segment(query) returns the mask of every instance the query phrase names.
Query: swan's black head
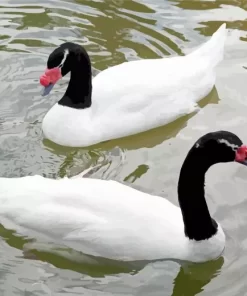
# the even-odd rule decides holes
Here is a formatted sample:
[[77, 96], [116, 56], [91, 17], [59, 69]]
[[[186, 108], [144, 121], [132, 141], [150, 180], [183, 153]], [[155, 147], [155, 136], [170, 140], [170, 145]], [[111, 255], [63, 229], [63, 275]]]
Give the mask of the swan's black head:
[[40, 84], [45, 87], [43, 94], [44, 97], [49, 94], [56, 82], [68, 73], [72, 71], [78, 71], [79, 63], [81, 69], [84, 69], [84, 71], [87, 71], [89, 65], [91, 67], [90, 60], [88, 55], [85, 49], [81, 46], [77, 44], [68, 42], [62, 44], [53, 51], [50, 55], [47, 62], [47, 68], [44, 74], [40, 78]]
[[234, 134], [230, 132], [226, 131], [218, 131], [216, 132], [209, 133], [203, 136], [195, 143], [190, 152], [194, 155], [196, 159], [204, 164], [209, 167], [214, 164], [223, 162], [231, 162], [235, 161], [245, 165], [247, 165], [247, 146], [243, 145], [242, 141]]

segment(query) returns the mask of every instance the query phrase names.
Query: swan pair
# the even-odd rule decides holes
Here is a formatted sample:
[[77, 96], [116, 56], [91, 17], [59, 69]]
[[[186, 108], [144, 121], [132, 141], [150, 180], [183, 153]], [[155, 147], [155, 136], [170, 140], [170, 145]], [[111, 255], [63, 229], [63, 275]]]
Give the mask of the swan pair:
[[[205, 174], [210, 167], [216, 163], [237, 162], [247, 166], [247, 148], [235, 134], [225, 131], [218, 131], [201, 136], [188, 152], [181, 169], [178, 184], [178, 197], [180, 208], [161, 197], [147, 194], [117, 182], [84, 178], [54, 180], [38, 176], [29, 176], [21, 178], [0, 178], [0, 221], [6, 228], [15, 229], [20, 233], [34, 236], [43, 235], [50, 241], [67, 246], [90, 255], [125, 261], [168, 259], [177, 259], [195, 262], [202, 262], [219, 257], [225, 246], [225, 236], [220, 224], [211, 217], [206, 203], [204, 190]], [[49, 56], [46, 73], [40, 78], [41, 85], [45, 86], [44, 95], [48, 94], [59, 79], [71, 71], [71, 78], [66, 92], [59, 102], [48, 112], [43, 121], [43, 130], [46, 137], [58, 144], [69, 146], [86, 146], [144, 131], [170, 122], [180, 116], [194, 110], [197, 102], [210, 92], [215, 82], [215, 67], [222, 60], [226, 33], [224, 23], [209, 41], [192, 53], [184, 57], [176, 57], [169, 59], [145, 60], [126, 63], [110, 68], [102, 72], [92, 80], [91, 65], [89, 57], [83, 47], [72, 43], [64, 43]]]

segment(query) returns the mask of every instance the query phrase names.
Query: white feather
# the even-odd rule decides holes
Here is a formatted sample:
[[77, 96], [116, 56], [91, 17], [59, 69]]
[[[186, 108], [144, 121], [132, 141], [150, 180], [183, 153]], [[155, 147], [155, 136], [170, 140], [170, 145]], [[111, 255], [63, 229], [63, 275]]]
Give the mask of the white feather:
[[212, 37], [212, 38], [192, 53], [184, 56], [169, 58], [140, 60], [124, 63], [107, 69], [98, 74], [93, 80], [92, 107], [85, 109], [75, 109], [55, 104], [48, 112], [44, 118], [42, 127], [45, 137], [60, 145], [79, 147], [92, 145], [104, 141], [128, 136], [167, 124], [184, 115], [194, 111], [198, 108], [197, 102], [206, 96], [213, 88], [216, 76], [215, 67], [223, 58], [224, 48], [224, 43], [226, 36], [226, 27], [224, 23]]
[[220, 139], [218, 140], [220, 144], [221, 143], [222, 143], [229, 147], [234, 151], [236, 151], [239, 147], [239, 146], [232, 143], [231, 143], [225, 139]]
[[58, 243], [88, 254], [118, 260], [149, 260], [170, 258], [199, 262], [209, 260], [217, 257], [222, 253], [225, 243], [225, 236], [219, 224], [218, 233], [208, 240], [200, 241], [189, 240], [184, 234], [184, 226], [180, 208], [175, 206], [164, 198], [147, 194], [117, 182], [86, 178], [78, 179], [64, 179], [56, 180], [44, 178], [40, 176], [27, 176], [29, 177], [6, 179], [8, 178], [0, 178], [0, 222], [7, 228], [14, 229], [21, 233], [36, 236], [40, 234], [44, 235], [49, 241]]
[[64, 56], [59, 66], [57, 66], [62, 68], [64, 64], [64, 62], [65, 62], [67, 57], [69, 54], [69, 50], [67, 49], [65, 49], [64, 54]]

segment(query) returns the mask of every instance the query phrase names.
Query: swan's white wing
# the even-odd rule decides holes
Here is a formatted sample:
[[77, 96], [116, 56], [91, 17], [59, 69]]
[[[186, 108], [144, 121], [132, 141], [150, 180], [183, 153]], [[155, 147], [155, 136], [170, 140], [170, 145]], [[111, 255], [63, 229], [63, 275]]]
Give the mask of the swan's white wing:
[[[92, 179], [70, 179], [52, 180], [34, 176], [17, 179], [7, 179], [1, 180], [1, 188], [0, 200], [1, 204], [0, 215], [0, 221], [4, 224], [6, 219], [16, 225], [28, 230], [43, 234], [52, 240], [66, 245], [89, 254], [120, 260], [132, 260], [161, 258], [163, 254], [167, 254], [170, 258], [185, 241], [183, 233], [183, 225], [180, 209], [163, 198], [148, 195], [117, 182]], [[11, 186], [8, 180], [12, 181]]]
[[[134, 112], [138, 110], [144, 112], [147, 108], [149, 112], [161, 100], [161, 107], [168, 109], [169, 115], [170, 103], [174, 109], [176, 106], [178, 114], [189, 102], [196, 102], [208, 93], [211, 89], [215, 81], [215, 67], [223, 58], [226, 35], [225, 24], [223, 24], [213, 35], [210, 39], [196, 50], [187, 56], [170, 58], [141, 60], [124, 63], [107, 69], [98, 74], [93, 80], [93, 99], [96, 104], [95, 109], [103, 112], [112, 106], [119, 112]], [[160, 109], [155, 109], [156, 113]]]
[[[120, 71], [119, 75], [115, 75], [112, 70], [108, 80], [102, 81], [98, 81], [94, 86], [94, 96], [101, 89], [100, 93], [93, 106], [95, 129], [100, 131], [99, 137], [101, 141], [127, 136], [167, 124], [182, 116], [190, 113], [194, 111], [198, 108], [196, 103], [210, 92], [215, 82], [215, 74], [204, 59], [192, 60], [189, 57], [172, 59], [151, 61], [140, 61], [140, 65], [137, 67], [125, 64], [119, 66]], [[142, 66], [150, 62], [150, 66], [146, 68]], [[178, 62], [172, 62], [173, 60]]]

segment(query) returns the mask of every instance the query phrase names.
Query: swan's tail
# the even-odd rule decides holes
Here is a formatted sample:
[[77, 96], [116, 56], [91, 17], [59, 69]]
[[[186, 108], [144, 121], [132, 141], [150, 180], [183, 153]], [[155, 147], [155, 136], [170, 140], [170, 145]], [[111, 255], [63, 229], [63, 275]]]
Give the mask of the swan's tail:
[[194, 57], [197, 56], [204, 57], [209, 60], [211, 66], [213, 67], [217, 66], [217, 64], [223, 60], [224, 56], [224, 49], [226, 37], [227, 35], [226, 25], [224, 22], [219, 28], [212, 36], [209, 40], [198, 48], [193, 52], [190, 55]]

